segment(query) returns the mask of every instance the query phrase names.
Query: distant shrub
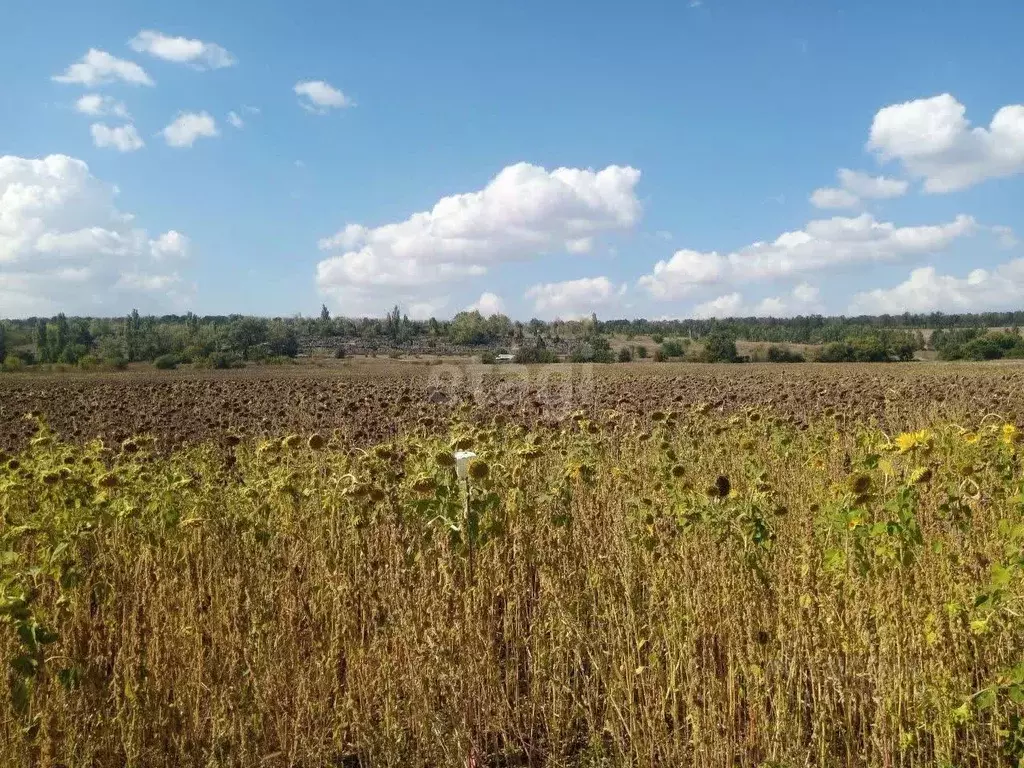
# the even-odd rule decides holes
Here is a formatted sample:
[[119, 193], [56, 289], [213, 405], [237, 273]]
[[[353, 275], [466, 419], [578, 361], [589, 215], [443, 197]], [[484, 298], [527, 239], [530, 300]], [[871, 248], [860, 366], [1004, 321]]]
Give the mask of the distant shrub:
[[646, 346], [642, 345], [638, 345], [634, 347], [634, 356], [638, 359], [646, 359], [648, 356], [648, 350]]
[[765, 361], [772, 363], [801, 363], [806, 361], [802, 354], [793, 351], [787, 347], [776, 345], [770, 345], [765, 354]]
[[285, 365], [295, 364], [295, 358], [284, 355], [272, 355], [265, 358], [262, 362], [266, 365], [280, 366]]
[[704, 349], [701, 357], [702, 361], [711, 363], [724, 362], [737, 362], [738, 356], [736, 345], [736, 339], [734, 335], [726, 331], [716, 330], [704, 337]]
[[344, 346], [340, 346], [335, 349], [334, 354], [334, 359], [344, 359], [346, 356], [346, 352]]
[[102, 360], [104, 367], [114, 370], [123, 370], [127, 368], [128, 364], [127, 358], [119, 352], [113, 352], [104, 357]]
[[659, 351], [664, 359], [675, 357], [682, 357], [685, 353], [683, 346], [678, 340], [668, 340], [661, 344]]
[[654, 351], [653, 356], [653, 362], [665, 362], [667, 358], [666, 357], [661, 347], [659, 347]]
[[651, 337], [653, 342], [656, 344], [662, 344], [664, 341], [664, 336], [660, 334], [653, 334]]
[[157, 357], [153, 363], [154, 367], [159, 370], [173, 370], [177, 368], [178, 362], [177, 358], [173, 355], [169, 354], [165, 354]]
[[9, 373], [18, 372], [24, 370], [26, 366], [25, 362], [18, 356], [10, 352], [5, 358], [2, 364], [2, 370]]
[[103, 363], [101, 359], [94, 355], [85, 355], [77, 362], [80, 368], [85, 371], [91, 371], [96, 370], [102, 367]]
[[214, 345], [206, 344], [197, 344], [186, 347], [180, 356], [180, 362], [189, 363], [195, 363], [202, 359], [207, 357], [215, 351]]
[[217, 351], [205, 357], [200, 358], [194, 363], [197, 368], [216, 369], [223, 369], [244, 368], [245, 364], [241, 357], [234, 352], [222, 351]]
[[628, 347], [623, 347], [619, 352], [617, 358], [619, 363], [625, 363], [632, 362], [633, 358], [632, 350]]
[[480, 363], [487, 365], [492, 365], [496, 363], [496, 356], [494, 352], [488, 350], [481, 353], [480, 358]]
[[525, 347], [518, 350], [515, 354], [514, 361], [520, 364], [530, 364], [551, 363], [558, 362], [558, 357], [553, 351], [545, 347]]
[[601, 337], [597, 337], [584, 342], [571, 352], [570, 357], [570, 361], [574, 363], [610, 363], [615, 360], [615, 356], [607, 340]]
[[88, 354], [88, 348], [81, 344], [68, 344], [62, 349], [57, 362], [68, 365], [74, 365], [78, 363], [80, 359]]

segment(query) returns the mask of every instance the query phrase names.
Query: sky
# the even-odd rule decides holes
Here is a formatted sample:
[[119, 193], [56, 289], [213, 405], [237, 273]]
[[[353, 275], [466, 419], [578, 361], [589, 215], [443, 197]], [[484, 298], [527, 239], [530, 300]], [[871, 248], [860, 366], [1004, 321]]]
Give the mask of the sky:
[[142, 313], [317, 315], [323, 302], [338, 316], [380, 316], [396, 303], [412, 317], [448, 317], [471, 307], [520, 319], [586, 316], [663, 318], [1021, 309], [1024, 297], [1024, 86], [1019, 49], [1024, 11], [1020, 0], [686, 0], [674, 2], [302, 2], [9, 2], [0, 33], [0, 317], [67, 314], [118, 315], [137, 307]]

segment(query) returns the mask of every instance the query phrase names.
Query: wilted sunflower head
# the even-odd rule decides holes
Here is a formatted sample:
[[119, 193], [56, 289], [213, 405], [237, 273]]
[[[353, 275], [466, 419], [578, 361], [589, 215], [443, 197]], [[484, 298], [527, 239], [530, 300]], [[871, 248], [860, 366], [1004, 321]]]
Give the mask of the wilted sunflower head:
[[294, 449], [300, 446], [302, 441], [300, 436], [296, 434], [292, 434], [284, 438], [282, 442], [283, 447]]
[[871, 478], [865, 474], [859, 474], [850, 478], [850, 488], [855, 494], [862, 495], [867, 493], [871, 487]]
[[433, 493], [437, 489], [437, 484], [434, 478], [426, 475], [424, 475], [417, 478], [412, 487], [415, 492], [423, 494]]
[[729, 479], [726, 475], [720, 475], [716, 478], [715, 487], [717, 491], [717, 495], [721, 498], [726, 498], [729, 494], [731, 490], [731, 483]]
[[453, 454], [447, 451], [440, 451], [435, 454], [435, 461], [440, 467], [447, 468], [454, 467], [456, 463], [456, 460]]
[[680, 464], [675, 464], [671, 469], [671, 473], [672, 477], [678, 479], [684, 476], [685, 472], [684, 467]]
[[313, 450], [320, 450], [324, 448], [326, 444], [326, 441], [324, 437], [318, 433], [314, 433], [308, 438], [307, 443], [308, 447]]
[[482, 480], [487, 478], [489, 474], [489, 466], [486, 461], [479, 459], [475, 459], [470, 462], [468, 470], [469, 476], [475, 480]]

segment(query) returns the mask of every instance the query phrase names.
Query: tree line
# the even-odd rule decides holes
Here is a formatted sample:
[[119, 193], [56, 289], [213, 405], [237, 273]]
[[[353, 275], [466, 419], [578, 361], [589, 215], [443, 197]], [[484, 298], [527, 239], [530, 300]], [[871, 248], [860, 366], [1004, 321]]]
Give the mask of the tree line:
[[[515, 321], [502, 314], [486, 316], [477, 311], [460, 312], [451, 319], [412, 320], [396, 306], [381, 318], [334, 317], [325, 305], [316, 317], [267, 318], [250, 316], [142, 315], [136, 310], [121, 318], [53, 316], [0, 321], [0, 359], [8, 371], [35, 364], [119, 367], [135, 362], [152, 362], [163, 368], [183, 363], [220, 368], [261, 361], [278, 361], [297, 356], [304, 345], [344, 351], [344, 342], [355, 340], [386, 348], [426, 342], [491, 352], [514, 350], [522, 362], [541, 362], [560, 358], [552, 348], [568, 349], [566, 359], [591, 362], [623, 361], [650, 354], [646, 346], [629, 344], [613, 355], [608, 337], [652, 337], [654, 359], [741, 360], [735, 349], [736, 341], [765, 342], [773, 345], [756, 357], [769, 362], [796, 362], [803, 358], [787, 344], [821, 345], [815, 359], [830, 362], [877, 362], [913, 359], [915, 352], [930, 346], [943, 360], [1024, 357], [1024, 344], [1017, 329], [1024, 312], [968, 314], [913, 314], [848, 317], [741, 318], [696, 320], [597, 319]], [[929, 344], [922, 330], [935, 329]], [[1009, 329], [989, 332], [993, 326]], [[699, 349], [688, 346], [699, 341]]]

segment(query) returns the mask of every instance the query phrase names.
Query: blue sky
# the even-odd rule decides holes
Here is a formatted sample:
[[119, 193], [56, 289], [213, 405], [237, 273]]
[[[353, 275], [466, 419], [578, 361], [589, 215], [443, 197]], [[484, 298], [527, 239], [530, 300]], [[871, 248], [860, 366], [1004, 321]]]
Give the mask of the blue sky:
[[703, 315], [1006, 309], [1024, 304], [1024, 252], [1024, 90], [1018, 52], [1024, 9], [1018, 1], [706, 0], [702, 2], [546, 3], [514, 3], [89, 3], [7, 4], [0, 43], [0, 315], [193, 310], [200, 313], [315, 314], [322, 300], [340, 314], [380, 314], [397, 301], [413, 315], [449, 316], [472, 305], [522, 318], [578, 315], [668, 317]]

